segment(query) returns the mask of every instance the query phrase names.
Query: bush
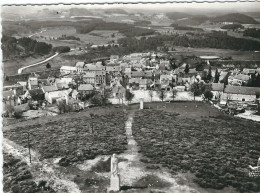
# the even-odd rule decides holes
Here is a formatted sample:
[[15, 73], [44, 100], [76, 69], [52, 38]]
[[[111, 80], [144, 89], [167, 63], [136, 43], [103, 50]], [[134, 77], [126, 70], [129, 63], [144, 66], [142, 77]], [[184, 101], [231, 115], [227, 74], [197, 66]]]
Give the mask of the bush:
[[53, 50], [54, 52], [63, 53], [70, 52], [70, 47], [66, 46], [57, 46], [59, 47], [54, 47]]
[[14, 112], [14, 116], [17, 120], [18, 119], [22, 118], [22, 112]]

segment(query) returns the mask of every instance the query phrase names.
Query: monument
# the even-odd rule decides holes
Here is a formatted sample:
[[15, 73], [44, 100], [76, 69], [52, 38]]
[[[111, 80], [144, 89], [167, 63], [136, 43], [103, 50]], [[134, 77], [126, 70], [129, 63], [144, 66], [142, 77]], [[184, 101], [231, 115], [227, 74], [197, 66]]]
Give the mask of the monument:
[[113, 156], [111, 158], [111, 171], [110, 186], [109, 191], [119, 191], [120, 189], [120, 178], [118, 172], [118, 159], [114, 153]]
[[143, 105], [144, 99], [142, 98], [140, 98], [140, 109], [143, 109]]

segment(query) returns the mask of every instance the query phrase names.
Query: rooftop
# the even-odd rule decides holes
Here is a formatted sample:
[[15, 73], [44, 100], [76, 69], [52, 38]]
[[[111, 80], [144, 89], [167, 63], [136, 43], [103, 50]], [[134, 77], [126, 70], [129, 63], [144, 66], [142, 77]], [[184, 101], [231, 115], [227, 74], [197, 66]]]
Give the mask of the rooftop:
[[260, 93], [260, 88], [258, 87], [249, 87], [239, 86], [235, 86], [227, 85], [227, 86], [224, 91], [225, 93], [232, 94], [237, 94], [252, 95], [257, 95], [255, 94]]
[[44, 93], [47, 92], [51, 92], [59, 90], [58, 89], [56, 85], [51, 85], [49, 86], [42, 86], [43, 91]]
[[81, 91], [91, 91], [95, 88], [90, 84], [81, 84], [80, 86], [79, 84], [78, 90]]
[[212, 83], [212, 90], [215, 91], [222, 91], [223, 93], [224, 87], [224, 83]]

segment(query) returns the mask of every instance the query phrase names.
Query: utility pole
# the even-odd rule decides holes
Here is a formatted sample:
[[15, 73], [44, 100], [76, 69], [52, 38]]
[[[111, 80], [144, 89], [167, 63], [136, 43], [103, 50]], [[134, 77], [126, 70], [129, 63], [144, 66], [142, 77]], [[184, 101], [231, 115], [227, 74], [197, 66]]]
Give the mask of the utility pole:
[[28, 144], [29, 154], [30, 164], [31, 162], [31, 158], [30, 145], [30, 134], [31, 133], [27, 132], [28, 136]]
[[91, 119], [91, 133], [93, 133], [93, 118], [94, 114], [90, 113]]

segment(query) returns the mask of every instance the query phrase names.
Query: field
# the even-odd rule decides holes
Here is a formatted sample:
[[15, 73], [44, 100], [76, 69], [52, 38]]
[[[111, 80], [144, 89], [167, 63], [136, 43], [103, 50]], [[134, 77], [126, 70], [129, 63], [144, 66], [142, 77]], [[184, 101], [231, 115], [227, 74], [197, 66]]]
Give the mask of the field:
[[[21, 160], [14, 157], [13, 156], [6, 153], [3, 153], [4, 162], [3, 165], [3, 174], [4, 176], [8, 176], [8, 178], [4, 178], [3, 184], [4, 186], [3, 188], [4, 192], [33, 192], [38, 193], [43, 192], [47, 192], [51, 193], [55, 192], [54, 190], [47, 186], [40, 186], [34, 182], [33, 177], [30, 171], [30, 169], [26, 163], [21, 161]], [[42, 185], [44, 184], [43, 182]]]
[[176, 47], [176, 55], [181, 55], [179, 54], [188, 55], [194, 55], [198, 56], [209, 55], [219, 56], [224, 58], [229, 57], [231, 56], [234, 61], [256, 60], [259, 61], [260, 59], [260, 52], [244, 51], [237, 51], [225, 49], [221, 49], [205, 48], [195, 48], [187, 47], [189, 48], [183, 47]]
[[246, 192], [250, 191], [257, 192], [260, 190], [260, 183], [259, 178], [250, 178], [248, 173], [249, 171], [248, 165], [256, 165], [257, 160], [260, 153], [259, 148], [259, 123], [251, 121], [243, 120], [223, 115], [215, 109], [211, 109], [209, 105], [202, 103], [197, 103], [198, 109], [194, 103], [171, 103], [160, 109], [155, 107], [154, 109], [140, 111], [135, 114], [133, 126], [133, 133], [140, 147], [140, 152], [146, 157], [145, 162], [158, 165], [167, 168], [172, 174], [185, 173], [189, 172], [194, 175], [193, 182], [200, 185], [202, 188], [223, 189], [224, 187], [231, 186], [240, 192]]
[[[66, 121], [53, 121], [45, 123], [28, 125], [24, 126], [20, 123], [19, 126], [4, 132], [5, 137], [24, 147], [27, 147], [27, 132], [31, 133], [31, 142], [32, 148], [38, 151], [41, 155], [41, 159], [52, 158], [62, 158], [60, 165], [67, 165], [76, 162], [94, 158], [98, 155], [110, 155], [113, 153], [120, 153], [125, 150], [126, 140], [124, 133], [124, 118], [120, 109], [108, 114], [102, 115], [95, 115], [92, 119], [88, 116], [77, 117], [71, 118], [67, 118]], [[93, 131], [92, 128], [92, 123], [93, 125]]]
[[[139, 110], [139, 104], [132, 104], [127, 107], [127, 113], [123, 113], [122, 108], [115, 108], [115, 106], [109, 106], [105, 108], [93, 108], [77, 113], [70, 113], [25, 121], [8, 125], [3, 128], [4, 138], [15, 142], [24, 151], [23, 158], [28, 161], [27, 131], [30, 133], [30, 143], [32, 150], [32, 166], [33, 174], [39, 174], [38, 164], [47, 165], [52, 168], [57, 175], [52, 181], [59, 176], [64, 176], [68, 182], [73, 183], [83, 192], [103, 192], [109, 185], [109, 171], [110, 163], [109, 156], [116, 152], [119, 156], [119, 163], [123, 184], [131, 181], [133, 187], [145, 188], [138, 190], [131, 190], [127, 192], [149, 192], [149, 184], [153, 184], [150, 188], [165, 190], [174, 184], [161, 176], [168, 172], [172, 180], [179, 186], [187, 186], [199, 192], [238, 192], [259, 191], [259, 181], [255, 178], [248, 178], [248, 165], [255, 166], [259, 155], [259, 143], [257, 139], [260, 137], [258, 130], [260, 123], [229, 117], [206, 103], [200, 102], [178, 102], [170, 103], [154, 102], [144, 104], [145, 110]], [[125, 129], [125, 122], [130, 113], [133, 118], [133, 135], [138, 145], [136, 151], [137, 155], [129, 153], [129, 146]], [[141, 170], [142, 174], [137, 178], [133, 175], [133, 171]], [[125, 168], [130, 163], [134, 164], [129, 170]], [[123, 186], [122, 188], [131, 189], [131, 186]], [[233, 187], [227, 187], [228, 183]], [[92, 112], [93, 118], [89, 117]], [[40, 179], [47, 179], [42, 177]]]
[[36, 55], [24, 58], [18, 57], [20, 58], [4, 61], [3, 64], [3, 70], [6, 75], [13, 75], [18, 73], [18, 69], [25, 66], [39, 62], [45, 59], [49, 56], [51, 56], [51, 54], [47, 56], [42, 56]]
[[[75, 28], [71, 27], [64, 27], [60, 26], [62, 27], [49, 28], [31, 37], [33, 38], [43, 42], [50, 43], [54, 46], [62, 46], [66, 45], [72, 47], [70, 48], [79, 47], [85, 47], [89, 44], [97, 44], [95, 45], [102, 44], [106, 44], [112, 41], [118, 41], [116, 40], [125, 37], [120, 33], [118, 31], [106, 30], [94, 30], [87, 34], [79, 34], [77, 33]], [[80, 41], [57, 40], [53, 40], [52, 38], [57, 38], [62, 36], [62, 35], [79, 37]], [[114, 34], [114, 37], [112, 37], [112, 34]]]

